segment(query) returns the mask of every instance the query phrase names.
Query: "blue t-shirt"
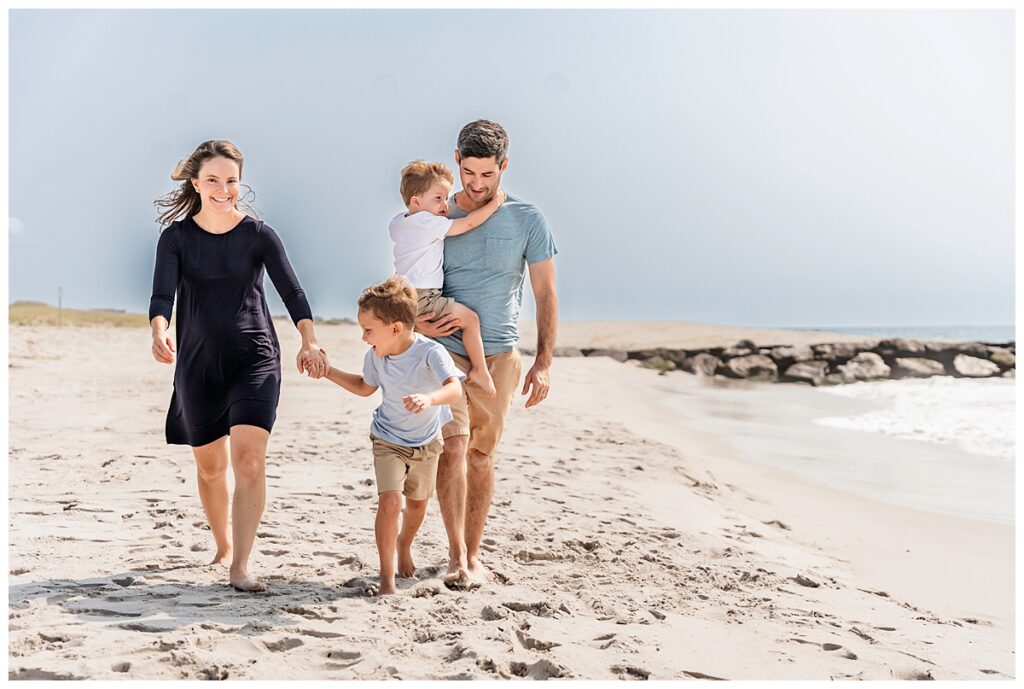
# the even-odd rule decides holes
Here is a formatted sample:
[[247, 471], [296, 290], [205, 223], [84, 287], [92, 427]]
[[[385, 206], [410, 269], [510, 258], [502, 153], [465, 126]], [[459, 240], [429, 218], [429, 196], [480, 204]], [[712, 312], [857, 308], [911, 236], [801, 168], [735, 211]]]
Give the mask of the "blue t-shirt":
[[[476, 312], [479, 316], [485, 356], [511, 351], [518, 341], [518, 324], [526, 265], [552, 258], [557, 250], [546, 220], [536, 207], [508, 194], [506, 202], [484, 223], [471, 231], [444, 239], [444, 282], [442, 293]], [[460, 331], [437, 340], [447, 349], [463, 356], [467, 355]], [[449, 200], [449, 218], [456, 219], [468, 215], [455, 204], [454, 195]]]
[[444, 424], [453, 419], [449, 405], [432, 406], [417, 415], [406, 410], [401, 398], [411, 394], [433, 392], [450, 378], [464, 379], [465, 375], [457, 369], [451, 357], [444, 348], [432, 340], [416, 333], [414, 342], [404, 353], [394, 356], [377, 357], [372, 348], [365, 353], [362, 377], [367, 384], [381, 389], [382, 401], [374, 413], [370, 432], [379, 438], [395, 444], [410, 447], [422, 446], [433, 439]]

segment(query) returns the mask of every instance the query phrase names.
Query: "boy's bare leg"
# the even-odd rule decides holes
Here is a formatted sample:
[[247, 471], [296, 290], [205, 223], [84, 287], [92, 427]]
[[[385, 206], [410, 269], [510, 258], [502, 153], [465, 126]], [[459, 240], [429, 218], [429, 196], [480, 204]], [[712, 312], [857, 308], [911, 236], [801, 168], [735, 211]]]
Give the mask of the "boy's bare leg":
[[236, 425], [231, 427], [231, 437], [230, 446], [232, 467], [235, 480], [235, 488], [232, 505], [233, 555], [229, 574], [231, 585], [240, 590], [259, 592], [268, 589], [265, 584], [249, 576], [248, 563], [264, 508], [266, 488], [265, 475], [265, 457], [270, 435], [265, 429], [250, 425]]
[[482, 453], [474, 449], [470, 449], [467, 454], [465, 525], [465, 539], [467, 558], [467, 564], [471, 578], [481, 582], [490, 581], [492, 577], [491, 572], [479, 561], [481, 541], [493, 494], [494, 478], [494, 466], [493, 457]]
[[449, 565], [444, 580], [447, 583], [465, 584], [469, 582], [469, 575], [464, 537], [465, 521], [466, 487], [465, 458], [468, 441], [468, 435], [451, 436], [444, 440], [444, 449], [439, 458], [436, 486], [438, 500], [449, 543]]
[[401, 508], [402, 495], [400, 491], [386, 491], [378, 495], [378, 507], [375, 522], [375, 534], [380, 563], [380, 587], [378, 591], [379, 596], [392, 594], [396, 592], [395, 579], [395, 555], [398, 532], [398, 525]]
[[470, 381], [479, 387], [486, 396], [493, 397], [496, 393], [494, 382], [487, 368], [483, 345], [479, 318], [476, 313], [464, 305], [456, 303], [453, 307], [453, 314], [459, 318], [463, 332], [463, 342], [472, 367], [466, 376]]
[[423, 520], [429, 499], [415, 500], [407, 498], [400, 532], [397, 539], [398, 561], [397, 575], [403, 577], [414, 577], [416, 570], [411, 551], [412, 542]]
[[228, 444], [228, 437], [225, 436], [209, 444], [193, 448], [197, 471], [197, 479], [199, 494], [216, 546], [216, 552], [210, 564], [228, 565], [232, 556], [232, 548], [228, 530], [229, 520], [229, 495], [227, 477], [227, 468], [229, 463]]

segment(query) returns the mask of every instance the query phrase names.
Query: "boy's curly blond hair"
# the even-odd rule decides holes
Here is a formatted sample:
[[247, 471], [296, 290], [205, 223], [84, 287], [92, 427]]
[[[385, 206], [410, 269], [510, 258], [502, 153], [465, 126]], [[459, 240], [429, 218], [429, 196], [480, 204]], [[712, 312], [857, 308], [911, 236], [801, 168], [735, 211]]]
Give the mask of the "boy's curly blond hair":
[[418, 307], [418, 298], [416, 290], [403, 276], [396, 275], [382, 283], [365, 288], [358, 301], [359, 310], [368, 312], [381, 321], [389, 325], [396, 322], [400, 322], [406, 325], [410, 330], [414, 328]]
[[416, 160], [405, 166], [401, 173], [400, 191], [404, 203], [408, 206], [412, 197], [426, 192], [436, 180], [445, 180], [450, 184], [454, 184], [454, 176], [452, 170], [442, 163], [438, 162], [428, 162], [421, 160]]

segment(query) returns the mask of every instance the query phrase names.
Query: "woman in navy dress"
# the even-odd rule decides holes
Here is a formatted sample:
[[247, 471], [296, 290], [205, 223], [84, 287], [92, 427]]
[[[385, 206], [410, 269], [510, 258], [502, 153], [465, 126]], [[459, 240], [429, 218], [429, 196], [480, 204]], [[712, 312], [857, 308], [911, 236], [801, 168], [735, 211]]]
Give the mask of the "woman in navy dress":
[[[200, 497], [217, 547], [213, 563], [230, 564], [230, 584], [239, 590], [264, 591], [267, 586], [248, 575], [248, 561], [265, 504], [265, 454], [276, 415], [281, 380], [280, 347], [263, 291], [264, 270], [270, 276], [302, 338], [296, 368], [318, 378], [329, 370], [325, 353], [316, 342], [311, 310], [275, 230], [238, 208], [243, 156], [230, 141], [206, 141], [176, 167], [171, 179], [183, 181], [180, 187], [156, 204], [164, 209], [158, 220], [164, 228], [158, 241], [150, 314], [153, 356], [159, 362], [170, 364], [177, 358], [171, 402], [166, 421], [166, 442], [191, 445], [196, 462]], [[235, 481], [229, 538], [227, 468], [230, 461]], [[176, 345], [166, 334], [177, 293]]]

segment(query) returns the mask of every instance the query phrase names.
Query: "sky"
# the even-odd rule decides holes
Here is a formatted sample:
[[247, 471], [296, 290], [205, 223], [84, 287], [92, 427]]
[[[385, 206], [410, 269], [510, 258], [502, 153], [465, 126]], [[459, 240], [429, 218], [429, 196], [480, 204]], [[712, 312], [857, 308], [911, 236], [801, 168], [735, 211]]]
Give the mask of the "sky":
[[[10, 17], [9, 299], [55, 302], [62, 286], [64, 306], [147, 312], [158, 228], [153, 200], [171, 191], [173, 166], [204, 139], [229, 138], [247, 156], [242, 180], [256, 191], [255, 209], [279, 234], [317, 317], [353, 317], [359, 292], [394, 272], [387, 223], [402, 208], [398, 171], [412, 159], [440, 160], [452, 167], [458, 129], [478, 117], [499, 121], [511, 137], [504, 189], [542, 209], [555, 237], [560, 316], [564, 320], [680, 320], [755, 326], [1012, 324], [1014, 312], [1014, 51], [1012, 11], [882, 10], [338, 10], [11, 10]], [[273, 313], [285, 311], [268, 279], [267, 292]]]

